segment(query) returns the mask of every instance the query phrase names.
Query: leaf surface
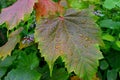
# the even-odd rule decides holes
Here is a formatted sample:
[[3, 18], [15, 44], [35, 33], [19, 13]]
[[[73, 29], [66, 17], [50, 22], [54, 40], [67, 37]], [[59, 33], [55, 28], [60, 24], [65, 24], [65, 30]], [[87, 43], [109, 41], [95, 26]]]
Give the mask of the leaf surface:
[[116, 7], [116, 6], [120, 7], [120, 1], [118, 0], [105, 0], [103, 4], [104, 7], [108, 9], [112, 9]]
[[11, 52], [19, 41], [20, 41], [19, 33], [24, 29], [22, 27], [17, 30], [11, 33], [8, 38], [8, 42], [4, 45], [1, 47], [0, 48], [0, 57], [7, 57], [5, 56], [10, 55]]
[[39, 47], [42, 57], [43, 55], [48, 64], [51, 71], [52, 73], [52, 69], [55, 61], [61, 55], [65, 63], [66, 69], [67, 67], [68, 72], [70, 72], [74, 71], [78, 76], [84, 80], [91, 80], [92, 78], [95, 74], [97, 70], [98, 64], [99, 64], [97, 60], [102, 58], [102, 55], [100, 51], [99, 50], [97, 43], [101, 43], [99, 32], [100, 32], [98, 27], [96, 27], [96, 25], [89, 15], [87, 10], [81, 11], [76, 11], [72, 9], [68, 9], [64, 17], [60, 17], [52, 19], [51, 18], [43, 20], [39, 26], [38, 24], [35, 32], [35, 36], [36, 42], [39, 42], [38, 49]]
[[35, 53], [32, 53], [28, 55], [26, 54], [22, 54], [19, 56], [18, 63], [17, 67], [20, 68], [22, 67], [28, 69], [32, 70], [37, 67], [39, 66], [39, 61]]
[[3, 24], [5, 21], [8, 26], [9, 26], [8, 29], [12, 29], [13, 28], [22, 20], [24, 20], [24, 16], [30, 14], [32, 12], [34, 4], [37, 0], [19, 0], [11, 6], [7, 8], [3, 9], [0, 15], [0, 24]]
[[36, 19], [39, 20], [42, 15], [42, 17], [46, 16], [53, 15], [57, 12], [62, 12], [62, 8], [63, 10], [62, 6], [59, 5], [61, 4], [56, 3], [51, 0], [38, 0], [37, 4], [36, 2], [34, 7], [36, 11]]
[[36, 72], [38, 71], [26, 69], [24, 68], [25, 69], [20, 69], [19, 68], [11, 70], [5, 78], [5, 80], [40, 80], [41, 75], [39, 74], [41, 73]]
[[49, 71], [49, 67], [48, 66], [44, 66], [44, 67], [40, 69], [40, 72], [42, 75], [40, 80], [67, 80], [69, 76], [66, 70], [64, 69], [66, 68], [57, 68], [59, 69], [54, 68], [52, 77], [50, 77]]

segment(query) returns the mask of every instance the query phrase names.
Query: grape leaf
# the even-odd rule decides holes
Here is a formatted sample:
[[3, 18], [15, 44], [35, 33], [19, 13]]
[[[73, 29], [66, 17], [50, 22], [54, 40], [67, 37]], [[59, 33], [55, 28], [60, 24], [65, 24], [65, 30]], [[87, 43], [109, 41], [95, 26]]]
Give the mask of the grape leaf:
[[10, 55], [11, 51], [13, 50], [15, 46], [20, 40], [19, 33], [24, 29], [22, 27], [17, 30], [13, 32], [9, 35], [8, 42], [4, 45], [1, 47], [0, 48], [0, 57], [7, 57], [5, 56]]
[[5, 80], [40, 80], [41, 74], [39, 73], [35, 70], [31, 70], [24, 68], [25, 69], [18, 68], [16, 69], [11, 70], [5, 78]]
[[3, 9], [0, 15], [0, 24], [3, 24], [5, 21], [8, 26], [9, 26], [8, 29], [12, 29], [13, 28], [22, 20], [24, 20], [24, 16], [30, 14], [32, 12], [34, 4], [37, 0], [19, 0], [11, 6], [7, 8]]
[[111, 9], [116, 7], [116, 6], [120, 7], [120, 1], [118, 0], [105, 0], [103, 6], [108, 9]]
[[36, 11], [36, 20], [38, 21], [42, 15], [43, 16], [53, 15], [57, 12], [58, 12], [62, 13], [62, 9], [63, 9], [61, 5], [52, 1], [53, 0], [38, 0], [37, 4], [36, 2], [34, 7]]
[[80, 78], [83, 78], [83, 80], [91, 80], [91, 79], [95, 74], [97, 70], [98, 64], [98, 59], [100, 59], [103, 57], [100, 51], [99, 50], [97, 43], [101, 43], [102, 42], [100, 38], [99, 29], [94, 22], [90, 16], [89, 18], [89, 12], [88, 10], [78, 11], [78, 12], [72, 9], [68, 9], [70, 10], [67, 10], [65, 16], [56, 18], [49, 18], [42, 21], [40, 25], [38, 24], [35, 31], [35, 41], [39, 43], [38, 47], [40, 50], [42, 56], [44, 57], [48, 64], [51, 71], [49, 72], [52, 72], [53, 66], [56, 59], [60, 56], [62, 56], [68, 71], [70, 72], [74, 71]]
[[16, 59], [16, 56], [7, 56], [5, 59], [0, 62], [0, 69], [2, 67], [6, 67], [6, 68], [12, 65], [14, 60]]
[[39, 66], [39, 61], [35, 53], [32, 53], [28, 55], [26, 54], [22, 54], [19, 56], [18, 63], [17, 67], [20, 68], [22, 67], [28, 69], [32, 70], [37, 67]]

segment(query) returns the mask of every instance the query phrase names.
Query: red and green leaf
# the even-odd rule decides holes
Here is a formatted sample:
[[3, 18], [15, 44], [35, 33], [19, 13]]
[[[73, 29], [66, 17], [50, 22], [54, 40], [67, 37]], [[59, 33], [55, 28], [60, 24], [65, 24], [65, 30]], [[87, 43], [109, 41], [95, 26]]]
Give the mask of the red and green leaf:
[[37, 0], [19, 0], [11, 6], [7, 8], [3, 9], [0, 15], [0, 24], [3, 24], [4, 22], [8, 25], [8, 29], [12, 29], [13, 28], [18, 24], [20, 24], [18, 23], [22, 20], [24, 20], [24, 16], [27, 15], [28, 15], [32, 12], [34, 4]]
[[40, 50], [42, 56], [44, 57], [48, 64], [51, 71], [52, 72], [53, 67], [54, 63], [59, 56], [61, 56], [63, 59], [65, 63], [66, 69], [67, 67], [68, 72], [70, 72], [74, 71], [78, 76], [84, 80], [91, 80], [92, 78], [95, 74], [97, 70], [98, 64], [99, 66], [98, 60], [102, 58], [102, 55], [97, 44], [102, 42], [101, 41], [100, 38], [100, 33], [99, 35], [100, 30], [96, 25], [92, 19], [88, 14], [89, 12], [85, 10], [83, 11], [76, 11], [72, 9], [70, 9], [66, 11], [66, 13], [63, 17], [43, 19], [40, 25], [37, 25], [37, 27], [35, 31], [35, 36], [36, 42], [40, 43], [39, 44], [38, 47]]
[[6, 44], [1, 47], [0, 48], [0, 57], [1, 57], [5, 58], [6, 56], [11, 54], [11, 52], [19, 41], [20, 41], [20, 37], [19, 34], [23, 29], [24, 28], [19, 28], [19, 29], [11, 33], [8, 38], [8, 42]]
[[58, 3], [56, 3], [51, 0], [38, 0], [37, 4], [36, 2], [34, 7], [36, 11], [36, 17], [37, 21], [41, 18], [39, 17], [43, 17], [51, 15], [56, 15], [54, 14], [58, 12], [62, 13], [63, 9], [61, 5]]

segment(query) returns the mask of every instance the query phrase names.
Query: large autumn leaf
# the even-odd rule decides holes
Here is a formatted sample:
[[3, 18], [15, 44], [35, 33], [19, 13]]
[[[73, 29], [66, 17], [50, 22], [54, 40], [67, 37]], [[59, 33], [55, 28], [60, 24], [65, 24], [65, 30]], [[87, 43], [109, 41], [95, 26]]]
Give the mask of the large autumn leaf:
[[68, 9], [70, 10], [67, 10], [65, 15], [62, 17], [55, 18], [51, 18], [43, 20], [40, 25], [37, 25], [37, 27], [35, 31], [35, 36], [36, 42], [40, 43], [39, 44], [38, 47], [40, 50], [41, 54], [45, 59], [49, 65], [50, 70], [52, 71], [55, 60], [61, 55], [65, 63], [66, 69], [67, 67], [68, 72], [70, 72], [74, 71], [78, 76], [84, 80], [91, 80], [94, 75], [95, 77], [95, 74], [97, 70], [98, 64], [99, 66], [98, 60], [102, 58], [102, 55], [100, 51], [99, 50], [98, 43], [101, 43], [100, 36], [99, 31], [100, 33], [100, 30], [96, 25], [92, 19], [93, 18], [89, 17], [89, 11], [86, 10], [82, 11], [76, 11], [72, 9]]
[[20, 41], [20, 38], [19, 33], [24, 29], [22, 27], [17, 30], [11, 33], [8, 38], [8, 42], [4, 45], [1, 47], [0, 48], [0, 57], [1, 57], [5, 58], [6, 56], [11, 54], [11, 52], [19, 41]]
[[3, 9], [0, 15], [0, 24], [3, 24], [5, 21], [8, 26], [9, 26], [8, 29], [12, 29], [13, 28], [22, 20], [24, 20], [24, 16], [27, 15], [28, 15], [32, 12], [34, 4], [37, 0], [16, 0], [18, 1], [11, 6], [7, 8]]

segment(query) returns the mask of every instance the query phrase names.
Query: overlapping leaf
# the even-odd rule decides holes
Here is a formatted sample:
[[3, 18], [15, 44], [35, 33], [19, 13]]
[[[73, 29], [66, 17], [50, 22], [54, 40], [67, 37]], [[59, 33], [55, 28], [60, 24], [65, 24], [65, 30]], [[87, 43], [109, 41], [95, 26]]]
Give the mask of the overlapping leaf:
[[59, 5], [61, 4], [56, 3], [51, 0], [38, 0], [38, 2], [37, 4], [36, 2], [34, 7], [36, 11], [36, 19], [39, 20], [41, 16], [46, 16], [55, 14], [57, 12], [62, 12], [62, 6]]
[[15, 69], [14, 69], [10, 71], [7, 75], [4, 80], [40, 80], [41, 74], [35, 70], [31, 70], [27, 69], [23, 68], [25, 69], [19, 68]]
[[38, 49], [39, 47], [42, 57], [43, 55], [45, 59], [49, 65], [50, 70], [52, 71], [53, 66], [56, 59], [60, 56], [62, 56], [64, 60], [66, 68], [67, 68], [68, 72], [70, 72], [74, 71], [78, 76], [84, 80], [91, 80], [92, 78], [95, 74], [97, 70], [98, 63], [98, 59], [102, 59], [102, 55], [100, 51], [99, 50], [98, 45], [96, 45], [96, 44], [101, 42], [99, 34], [99, 28], [97, 28], [95, 23], [94, 22], [88, 14], [89, 13], [88, 11], [84, 11], [78, 12], [74, 10], [71, 9], [66, 12], [65, 16], [53, 19], [50, 18], [48, 19], [43, 20], [39, 26], [38, 24], [35, 32], [35, 36], [36, 42], [39, 42]]
[[6, 57], [8, 54], [9, 56], [11, 52], [19, 41], [20, 41], [19, 33], [21, 32], [23, 28], [19, 28], [19, 29], [13, 32], [9, 35], [8, 42], [4, 45], [1, 47], [0, 48], [0, 57]]
[[103, 6], [108, 9], [111, 9], [116, 7], [116, 6], [120, 7], [120, 1], [118, 0], [105, 0]]
[[32, 12], [34, 4], [37, 0], [18, 0], [16, 3], [11, 6], [7, 8], [3, 9], [0, 15], [0, 24], [3, 24], [5, 22], [10, 26], [7, 28], [11, 29], [15, 27], [21, 20], [24, 20], [24, 16], [30, 14]]

